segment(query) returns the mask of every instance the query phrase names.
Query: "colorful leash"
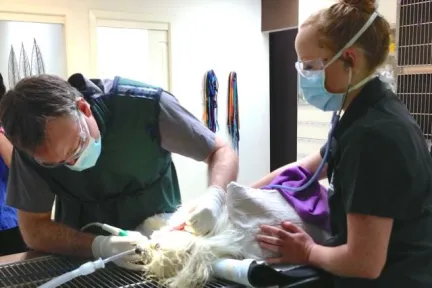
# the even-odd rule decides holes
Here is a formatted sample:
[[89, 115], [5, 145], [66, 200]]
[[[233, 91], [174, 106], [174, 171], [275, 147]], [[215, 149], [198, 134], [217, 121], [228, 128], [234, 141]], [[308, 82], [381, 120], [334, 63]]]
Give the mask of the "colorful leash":
[[204, 103], [205, 107], [203, 115], [203, 120], [207, 127], [214, 132], [218, 131], [218, 126], [217, 115], [218, 117], [217, 102], [218, 90], [219, 86], [217, 78], [213, 70], [209, 70], [211, 71], [206, 72], [204, 79]]
[[227, 123], [229, 135], [231, 136], [232, 144], [235, 151], [239, 154], [239, 139], [240, 141], [239, 132], [240, 125], [239, 118], [239, 112], [237, 84], [237, 76], [236, 72], [232, 72], [229, 74], [228, 95], [228, 118]]

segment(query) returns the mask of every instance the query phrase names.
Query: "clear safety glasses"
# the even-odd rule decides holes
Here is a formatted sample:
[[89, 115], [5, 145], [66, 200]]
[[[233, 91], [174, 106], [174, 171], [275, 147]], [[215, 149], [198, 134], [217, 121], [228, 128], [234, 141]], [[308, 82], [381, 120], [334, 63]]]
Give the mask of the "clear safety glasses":
[[78, 114], [76, 120], [79, 130], [79, 142], [78, 146], [74, 152], [63, 161], [58, 163], [45, 163], [36, 159], [34, 160], [43, 167], [52, 168], [58, 167], [70, 162], [77, 160], [82, 154], [86, 146], [85, 147], [89, 133], [88, 129], [84, 126], [88, 126], [81, 123], [85, 120], [82, 119], [81, 113], [78, 112]]
[[302, 61], [297, 61], [295, 64], [296, 69], [300, 75], [304, 76], [302, 77], [310, 78], [317, 74], [315, 73], [321, 71], [326, 67], [322, 59], [318, 58], [317, 59]]

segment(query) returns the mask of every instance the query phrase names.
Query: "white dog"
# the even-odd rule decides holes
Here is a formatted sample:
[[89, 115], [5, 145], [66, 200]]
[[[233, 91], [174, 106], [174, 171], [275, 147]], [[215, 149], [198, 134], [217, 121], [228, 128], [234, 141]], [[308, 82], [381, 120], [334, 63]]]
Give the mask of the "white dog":
[[280, 256], [274, 252], [262, 250], [255, 239], [260, 230], [258, 226], [264, 224], [277, 226], [284, 220], [288, 220], [301, 227], [318, 243], [323, 243], [329, 235], [325, 231], [301, 220], [295, 211], [277, 190], [265, 190], [249, 188], [233, 182], [227, 186], [226, 204], [221, 215], [212, 231], [204, 236], [197, 236], [185, 231], [172, 231], [171, 228], [184, 222], [189, 205], [184, 206], [170, 216], [164, 215], [156, 215], [148, 219], [136, 229], [150, 238], [150, 242], [144, 247], [143, 262], [148, 276], [153, 277], [161, 284], [174, 288], [188, 288], [201, 287], [212, 278], [212, 263], [216, 260], [222, 258], [263, 260]]

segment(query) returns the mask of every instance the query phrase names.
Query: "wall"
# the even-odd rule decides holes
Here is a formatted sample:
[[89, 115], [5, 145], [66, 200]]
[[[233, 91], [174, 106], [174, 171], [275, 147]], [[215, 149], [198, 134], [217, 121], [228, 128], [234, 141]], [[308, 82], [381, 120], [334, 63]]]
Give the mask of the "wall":
[[262, 24], [261, 22], [262, 31], [278, 31], [286, 29], [290, 29], [298, 26], [298, 20], [299, 0], [261, 0], [262, 10]]
[[[68, 74], [80, 71], [87, 74], [91, 71], [89, 17], [89, 9], [141, 13], [155, 17], [171, 22], [171, 91], [177, 96], [181, 103], [200, 119], [202, 114], [202, 82], [205, 71], [214, 69], [219, 79], [220, 97], [219, 124], [221, 129], [218, 133], [226, 138], [226, 113], [228, 73], [234, 69], [238, 75], [240, 118], [240, 171], [239, 182], [249, 183], [269, 172], [269, 73], [268, 36], [261, 34], [261, 0], [255, 0], [122, 0], [37, 0], [0, 0], [0, 11], [7, 11], [66, 15], [65, 36]], [[181, 157], [175, 157], [184, 199], [192, 199], [206, 188], [206, 165]]]

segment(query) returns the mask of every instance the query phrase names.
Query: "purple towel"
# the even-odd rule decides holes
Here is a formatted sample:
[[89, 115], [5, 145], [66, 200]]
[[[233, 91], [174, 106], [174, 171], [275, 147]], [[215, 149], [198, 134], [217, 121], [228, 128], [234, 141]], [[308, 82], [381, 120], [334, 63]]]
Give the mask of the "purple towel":
[[289, 202], [296, 211], [301, 219], [309, 223], [317, 226], [329, 232], [330, 232], [330, 223], [328, 203], [327, 189], [321, 185], [316, 181], [311, 184], [309, 188], [298, 192], [294, 192], [287, 189], [277, 189], [269, 187], [272, 185], [280, 185], [292, 187], [299, 187], [305, 185], [313, 175], [305, 169], [299, 166], [295, 167], [289, 168], [284, 171], [271, 182], [270, 185], [264, 187], [261, 189], [274, 189], [280, 192], [285, 199]]

